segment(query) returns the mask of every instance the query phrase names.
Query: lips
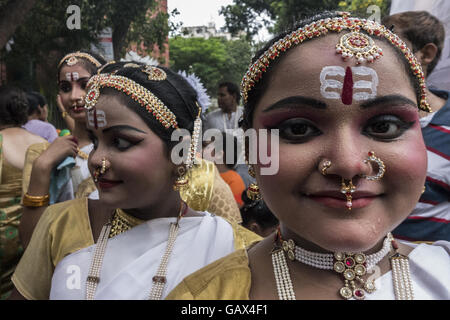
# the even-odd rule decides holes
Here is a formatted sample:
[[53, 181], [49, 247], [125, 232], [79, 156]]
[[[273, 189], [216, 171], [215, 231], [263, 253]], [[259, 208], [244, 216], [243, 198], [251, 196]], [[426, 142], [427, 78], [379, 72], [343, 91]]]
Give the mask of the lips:
[[[328, 207], [337, 208], [343, 208], [347, 209], [347, 201], [345, 195], [338, 191], [323, 191], [310, 194], [305, 194], [305, 196], [314, 201], [324, 205]], [[352, 194], [352, 209], [362, 208], [367, 206], [381, 195], [371, 192], [367, 191], [357, 191]]]
[[102, 178], [98, 180], [98, 184], [99, 188], [103, 190], [112, 188], [122, 183], [122, 181], [112, 180], [110, 180]]
[[80, 113], [84, 112], [85, 109], [84, 106], [72, 106], [71, 109], [74, 113]]

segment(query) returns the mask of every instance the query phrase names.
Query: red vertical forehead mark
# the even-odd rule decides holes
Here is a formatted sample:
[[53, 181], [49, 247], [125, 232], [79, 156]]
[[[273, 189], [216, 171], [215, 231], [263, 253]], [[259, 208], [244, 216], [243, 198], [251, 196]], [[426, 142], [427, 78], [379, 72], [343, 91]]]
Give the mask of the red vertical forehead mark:
[[347, 66], [344, 79], [343, 88], [341, 98], [342, 103], [346, 105], [350, 105], [352, 103], [353, 91], [353, 81], [352, 72], [351, 68]]
[[93, 114], [94, 118], [94, 125], [95, 129], [98, 129], [98, 125], [97, 114], [95, 107], [94, 109], [94, 116]]

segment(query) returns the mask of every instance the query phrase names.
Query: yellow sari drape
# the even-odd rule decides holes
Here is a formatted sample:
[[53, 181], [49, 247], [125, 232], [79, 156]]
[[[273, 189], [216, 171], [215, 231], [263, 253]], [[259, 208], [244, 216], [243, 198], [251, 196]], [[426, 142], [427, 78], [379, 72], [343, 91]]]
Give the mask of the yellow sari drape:
[[0, 300], [8, 298], [13, 286], [11, 281], [11, 277], [19, 260], [22, 255], [23, 251], [20, 241], [18, 232], [18, 228], [22, 214], [22, 208], [20, 204], [21, 198], [22, 174], [22, 170], [14, 167], [7, 163], [2, 153], [3, 138], [0, 133]]

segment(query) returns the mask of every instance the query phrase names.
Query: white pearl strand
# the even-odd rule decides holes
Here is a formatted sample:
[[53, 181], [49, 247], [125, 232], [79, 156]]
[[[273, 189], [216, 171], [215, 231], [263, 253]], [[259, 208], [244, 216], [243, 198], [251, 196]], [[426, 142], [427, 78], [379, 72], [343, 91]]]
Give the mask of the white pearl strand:
[[[96, 290], [97, 286], [100, 281], [100, 274], [111, 227], [111, 223], [109, 222], [104, 225], [102, 229], [96, 245], [94, 251], [92, 260], [86, 283], [86, 300], [94, 300]], [[179, 221], [182, 216], [181, 214], [183, 206], [182, 205], [176, 222], [171, 224], [167, 246], [156, 274], [153, 278], [153, 284], [149, 296], [149, 300], [160, 300], [166, 283], [167, 265], [176, 240], [179, 228]]]
[[[334, 262], [334, 254], [319, 253], [308, 251], [298, 246], [295, 246], [295, 260], [319, 269], [328, 270], [333, 270]], [[370, 269], [381, 261], [389, 252], [391, 247], [392, 235], [389, 233], [383, 242], [383, 246], [381, 250], [376, 253], [366, 256], [367, 265], [367, 269]]]
[[[392, 270], [392, 275], [395, 295], [397, 300], [414, 300], [412, 281], [410, 276], [409, 261], [407, 257], [396, 253], [390, 257]], [[295, 293], [287, 264], [285, 255], [282, 249], [272, 251], [272, 260], [278, 295], [280, 300], [295, 300]], [[295, 259], [311, 266], [321, 269], [333, 269], [333, 264], [330, 265], [330, 255], [332, 260], [334, 255], [330, 254], [316, 253], [308, 251], [295, 245]], [[367, 263], [368, 269], [373, 267], [387, 255], [391, 247], [392, 235], [389, 233], [383, 243], [383, 248], [377, 253], [367, 256]]]
[[392, 274], [395, 295], [397, 300], [413, 300], [414, 296], [412, 283], [410, 275], [409, 262], [407, 258], [401, 255], [395, 255], [391, 258]]
[[106, 247], [109, 235], [111, 228], [111, 223], [106, 223], [103, 227], [99, 236], [93, 255], [93, 257], [87, 279], [86, 286], [86, 300], [94, 300], [94, 298], [97, 286], [100, 280], [100, 273], [102, 265]]
[[149, 300], [160, 300], [162, 296], [164, 288], [166, 283], [167, 265], [175, 243], [177, 236], [179, 228], [179, 219], [175, 223], [171, 223], [168, 241], [167, 245], [166, 250], [163, 256], [159, 267], [156, 273], [156, 276], [152, 278], [153, 285], [149, 295]]
[[289, 274], [289, 270], [285, 259], [283, 250], [278, 250], [272, 253], [272, 262], [277, 286], [277, 290], [278, 294], [280, 300], [296, 300], [292, 282]]

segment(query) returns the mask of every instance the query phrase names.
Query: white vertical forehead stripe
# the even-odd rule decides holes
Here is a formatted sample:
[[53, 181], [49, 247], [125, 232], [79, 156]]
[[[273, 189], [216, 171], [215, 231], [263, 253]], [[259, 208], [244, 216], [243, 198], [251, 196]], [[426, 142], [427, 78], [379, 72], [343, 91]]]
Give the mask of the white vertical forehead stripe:
[[[367, 78], [367, 80], [359, 80], [353, 83], [353, 99], [358, 101], [371, 99], [377, 96], [377, 89], [379, 82], [377, 74], [373, 68], [362, 66], [350, 67], [354, 76], [361, 76]], [[322, 96], [327, 99], [341, 99], [345, 69], [340, 66], [326, 66], [321, 70], [320, 77], [320, 91]]]

